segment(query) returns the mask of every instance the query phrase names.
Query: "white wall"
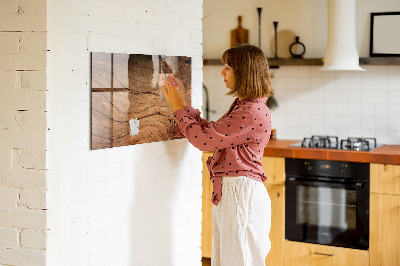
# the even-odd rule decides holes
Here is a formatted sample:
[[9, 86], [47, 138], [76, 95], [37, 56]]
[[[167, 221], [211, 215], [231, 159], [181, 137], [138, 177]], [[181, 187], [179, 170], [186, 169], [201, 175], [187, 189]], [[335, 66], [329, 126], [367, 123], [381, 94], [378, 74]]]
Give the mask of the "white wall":
[[[273, 56], [274, 30], [272, 21], [279, 21], [277, 31], [290, 31], [300, 37], [300, 41], [306, 46], [306, 52], [304, 56], [308, 58], [320, 58], [324, 56], [327, 39], [327, 0], [283, 0], [279, 1], [269, 0], [255, 0], [251, 1], [231, 0], [204, 0], [203, 37], [204, 35], [204, 58], [220, 58], [222, 53], [230, 46], [230, 31], [237, 27], [237, 17], [242, 15], [242, 26], [249, 30], [249, 44], [258, 45], [258, 15], [257, 8], [262, 7], [261, 18], [261, 47], [267, 57]], [[357, 47], [360, 57], [369, 57], [370, 12], [377, 12], [400, 11], [400, 2], [397, 0], [384, 0], [380, 1], [372, 0], [356, 0], [356, 39]], [[284, 38], [280, 41], [286, 41]]]
[[[282, 66], [271, 71], [273, 77], [273, 87], [279, 107], [272, 112], [272, 124], [277, 130], [277, 137], [283, 139], [300, 139], [314, 135], [336, 135], [340, 138], [355, 137], [376, 137], [380, 144], [400, 144], [400, 66], [387, 66], [369, 65], [363, 67], [368, 71], [362, 72], [341, 71], [337, 72], [321, 72], [318, 66]], [[268, 40], [273, 37], [272, 20], [278, 20], [283, 29], [290, 29], [300, 36], [307, 48], [306, 57], [323, 57], [326, 44], [326, 14], [326, 1], [291, 1], [287, 0], [279, 2], [265, 1], [260, 2], [254, 1], [250, 7], [248, 2], [233, 1], [228, 4], [233, 6], [232, 11], [228, 11], [226, 1], [213, 1], [205, 0], [204, 5], [203, 32], [204, 36], [204, 58], [219, 58], [223, 51], [230, 47], [229, 31], [236, 27], [236, 16], [243, 15], [243, 27], [250, 29], [250, 43], [257, 45], [258, 17], [256, 7], [261, 6], [265, 15], [262, 19], [264, 29], [270, 27], [270, 31], [263, 34], [262, 48], [268, 57], [272, 55]], [[378, 2], [370, 0], [366, 1], [357, 0], [357, 46], [361, 57], [369, 57], [369, 12], [400, 11], [400, 1], [387, 0]], [[204, 66], [204, 83], [210, 92], [210, 109], [217, 112], [210, 115], [210, 120], [216, 120], [227, 110], [233, 99], [224, 95], [227, 92], [220, 74], [222, 66]]]
[[40, 0], [33, 5], [27, 1], [0, 1], [0, 8], [0, 173], [0, 265], [44, 265], [46, 258], [46, 153], [46, 80], [46, 1]]
[[202, 0], [196, 0], [135, 0], [104, 0], [100, 1], [84, 0], [48, 1], [48, 109], [48, 181], [49, 226], [47, 265], [54, 265], [201, 265], [201, 190], [202, 172], [201, 153], [192, 147], [186, 139], [90, 151], [90, 52], [138, 53], [192, 56], [192, 102], [195, 107], [200, 107], [202, 103], [201, 89], [202, 83]]

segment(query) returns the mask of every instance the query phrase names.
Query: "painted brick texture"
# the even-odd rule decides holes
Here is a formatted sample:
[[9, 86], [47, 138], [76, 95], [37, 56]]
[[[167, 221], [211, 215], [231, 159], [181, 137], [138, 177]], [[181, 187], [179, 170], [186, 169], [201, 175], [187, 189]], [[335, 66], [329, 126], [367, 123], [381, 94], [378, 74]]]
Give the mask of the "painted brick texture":
[[47, 43], [46, 22], [46, 1], [17, 1], [5, 0], [0, 3], [0, 95], [0, 260], [0, 265], [45, 265], [45, 245], [47, 220], [46, 207], [46, 126], [46, 50]]
[[192, 57], [192, 104], [198, 108], [202, 105], [202, 0], [116, 0], [71, 0], [67, 1], [49, 1], [47, 21], [48, 30], [47, 55], [47, 123], [46, 142], [47, 146], [46, 165], [48, 169], [47, 184], [48, 231], [47, 236], [47, 265], [88, 265], [201, 265], [201, 182], [202, 178], [201, 153], [189, 145], [186, 139], [90, 151], [90, 52], [102, 52], [188, 56]]

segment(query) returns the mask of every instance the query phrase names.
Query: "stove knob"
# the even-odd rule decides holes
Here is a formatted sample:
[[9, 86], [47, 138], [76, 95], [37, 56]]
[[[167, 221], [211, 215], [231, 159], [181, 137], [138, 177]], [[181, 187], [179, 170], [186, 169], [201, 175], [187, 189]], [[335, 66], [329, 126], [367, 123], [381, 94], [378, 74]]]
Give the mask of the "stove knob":
[[347, 168], [347, 164], [342, 164], [340, 171], [341, 174], [344, 174], [345, 173]]
[[306, 162], [305, 164], [306, 166], [306, 170], [310, 172], [312, 169], [311, 163], [310, 162]]

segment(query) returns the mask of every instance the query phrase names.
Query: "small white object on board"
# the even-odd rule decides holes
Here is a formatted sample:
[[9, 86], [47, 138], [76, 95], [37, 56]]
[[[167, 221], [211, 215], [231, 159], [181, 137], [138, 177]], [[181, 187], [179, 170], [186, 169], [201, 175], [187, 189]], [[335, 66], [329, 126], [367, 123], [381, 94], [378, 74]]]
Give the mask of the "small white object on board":
[[133, 119], [129, 121], [130, 125], [130, 135], [133, 136], [138, 135], [139, 133], [139, 120], [137, 119]]

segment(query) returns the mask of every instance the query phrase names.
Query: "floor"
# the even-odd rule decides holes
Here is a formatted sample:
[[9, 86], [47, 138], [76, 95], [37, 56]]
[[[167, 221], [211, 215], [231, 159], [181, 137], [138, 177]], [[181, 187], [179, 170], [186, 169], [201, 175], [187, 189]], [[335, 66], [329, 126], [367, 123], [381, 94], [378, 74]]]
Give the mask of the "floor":
[[203, 256], [202, 261], [202, 266], [211, 266], [211, 259], [209, 258], [204, 258]]

